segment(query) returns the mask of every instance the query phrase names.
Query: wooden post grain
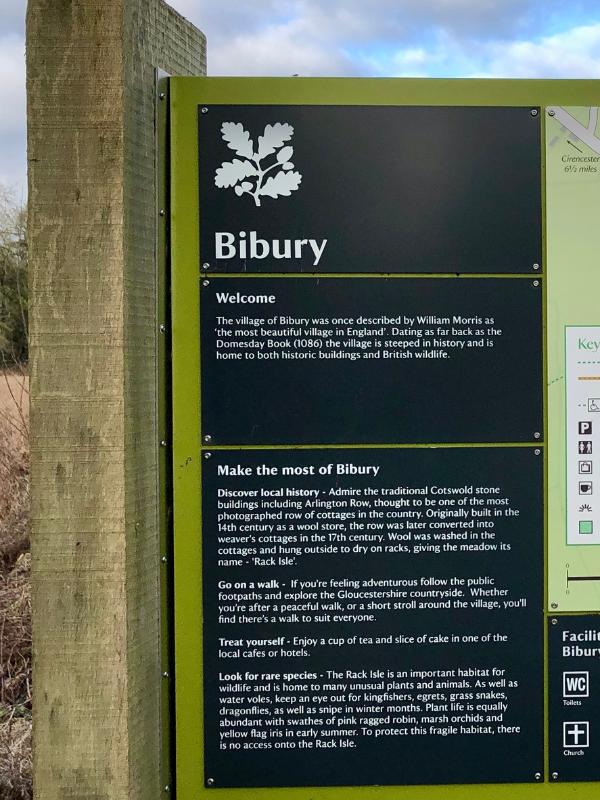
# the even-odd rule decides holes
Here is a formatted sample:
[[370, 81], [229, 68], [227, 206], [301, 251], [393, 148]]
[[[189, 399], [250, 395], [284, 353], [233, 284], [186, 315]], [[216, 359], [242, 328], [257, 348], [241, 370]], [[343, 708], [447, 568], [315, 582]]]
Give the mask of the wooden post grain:
[[164, 795], [160, 772], [160, 646], [158, 572], [158, 547], [156, 329], [154, 67], [176, 75], [205, 73], [205, 39], [199, 31], [159, 0], [29, 0], [27, 19], [27, 55], [31, 333], [32, 528], [34, 643], [34, 783], [36, 800], [150, 800]]

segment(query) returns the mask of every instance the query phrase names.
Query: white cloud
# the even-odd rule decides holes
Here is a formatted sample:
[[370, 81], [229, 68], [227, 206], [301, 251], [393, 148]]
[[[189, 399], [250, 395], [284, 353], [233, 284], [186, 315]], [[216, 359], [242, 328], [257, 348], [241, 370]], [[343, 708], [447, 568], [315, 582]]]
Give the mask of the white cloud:
[[25, 28], [26, 0], [2, 0], [0, 7], [0, 38], [15, 33], [23, 37]]
[[214, 75], [269, 75], [290, 76], [296, 74], [304, 76], [313, 76], [350, 75], [357, 74], [358, 68], [340, 47], [328, 46], [306, 35], [304, 23], [294, 22], [268, 27], [254, 34], [239, 34], [235, 37], [225, 41], [219, 46], [208, 47], [208, 73]]
[[536, 41], [522, 39], [483, 41], [475, 39], [463, 39], [450, 35], [444, 30], [438, 30], [426, 46], [396, 48], [365, 56], [365, 62], [372, 71], [378, 75], [424, 77], [530, 78], [600, 78], [600, 22], [591, 25], [577, 26], [558, 34], [543, 37]]
[[18, 193], [24, 191], [26, 179], [26, 114], [24, 54], [25, 46], [23, 38], [15, 34], [0, 37], [0, 97], [0, 181], [16, 189]]
[[486, 57], [487, 65], [479, 74], [483, 77], [554, 78], [600, 78], [600, 23], [576, 27], [563, 33], [541, 38], [538, 42], [522, 41], [495, 44], [490, 47]]
[[531, 39], [550, 30], [558, 30], [598, 18], [599, 10], [597, 0], [572, 0], [568, 5], [562, 0], [399, 0], [262, 0], [174, 0], [176, 7], [207, 34], [210, 48], [221, 47], [233, 38], [251, 36], [270, 27], [277, 28], [293, 23], [304, 32], [309, 41], [326, 42], [332, 47], [365, 46], [419, 46], [429, 33], [439, 30], [459, 39], [474, 38], [482, 41], [514, 38]]
[[[178, 6], [208, 37], [209, 74], [218, 75], [303, 75], [474, 76], [573, 77], [597, 75], [596, 20], [600, 15], [597, 0], [574, 0], [567, 9], [562, 0], [390, 0], [277, 0], [209, 0], [201, 4], [198, 0], [179, 0]], [[550, 30], [564, 31], [550, 36], [542, 33]], [[592, 20], [592, 24], [576, 24], [583, 19]]]
[[222, 39], [243, 34], [251, 34], [271, 25], [277, 25], [302, 17], [304, 4], [303, 0], [220, 0], [172, 0], [171, 4], [180, 13], [201, 29], [208, 36]]

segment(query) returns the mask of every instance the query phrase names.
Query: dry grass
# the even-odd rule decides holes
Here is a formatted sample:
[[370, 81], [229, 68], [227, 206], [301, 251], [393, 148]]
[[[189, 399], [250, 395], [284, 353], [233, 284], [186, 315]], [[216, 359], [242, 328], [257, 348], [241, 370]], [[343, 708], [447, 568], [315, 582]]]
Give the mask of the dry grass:
[[7, 376], [0, 373], [0, 799], [5, 800], [28, 800], [32, 797], [31, 784], [31, 619], [30, 596], [29, 510], [29, 464], [27, 403], [28, 391], [26, 376], [16, 373]]
[[31, 610], [30, 595], [30, 553], [22, 553], [13, 568], [5, 574], [0, 576], [0, 709], [10, 709], [9, 713], [5, 711], [4, 716], [26, 715], [31, 704], [31, 632], [29, 623]]
[[28, 418], [29, 379], [26, 373], [23, 369], [16, 368], [8, 372], [0, 371], [0, 410], [18, 419], [22, 416], [25, 423]]
[[29, 800], [33, 797], [32, 790], [31, 735], [31, 719], [17, 718], [0, 725], [0, 797], [4, 800]]
[[0, 373], [0, 570], [3, 575], [12, 568], [21, 554], [29, 550], [29, 458], [28, 435], [28, 387], [26, 377], [15, 373], [8, 375]]

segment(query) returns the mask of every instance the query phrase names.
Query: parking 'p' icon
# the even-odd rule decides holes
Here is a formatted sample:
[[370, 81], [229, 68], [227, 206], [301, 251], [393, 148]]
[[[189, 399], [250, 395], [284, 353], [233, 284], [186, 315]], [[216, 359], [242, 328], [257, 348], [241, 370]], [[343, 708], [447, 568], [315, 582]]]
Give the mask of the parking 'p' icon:
[[578, 424], [578, 430], [580, 435], [590, 435], [592, 432], [592, 421], [580, 421]]

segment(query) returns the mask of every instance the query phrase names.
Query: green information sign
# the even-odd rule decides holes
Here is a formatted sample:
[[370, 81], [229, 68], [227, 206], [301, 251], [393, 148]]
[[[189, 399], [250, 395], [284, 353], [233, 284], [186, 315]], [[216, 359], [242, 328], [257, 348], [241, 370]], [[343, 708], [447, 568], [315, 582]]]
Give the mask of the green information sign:
[[600, 205], [600, 145], [594, 96], [598, 82], [173, 78], [169, 87], [173, 485], [173, 593], [175, 790], [178, 798], [382, 798], [588, 798], [599, 780], [600, 721], [593, 663], [600, 594], [600, 505], [596, 508], [600, 445], [600, 336], [595, 255]]

